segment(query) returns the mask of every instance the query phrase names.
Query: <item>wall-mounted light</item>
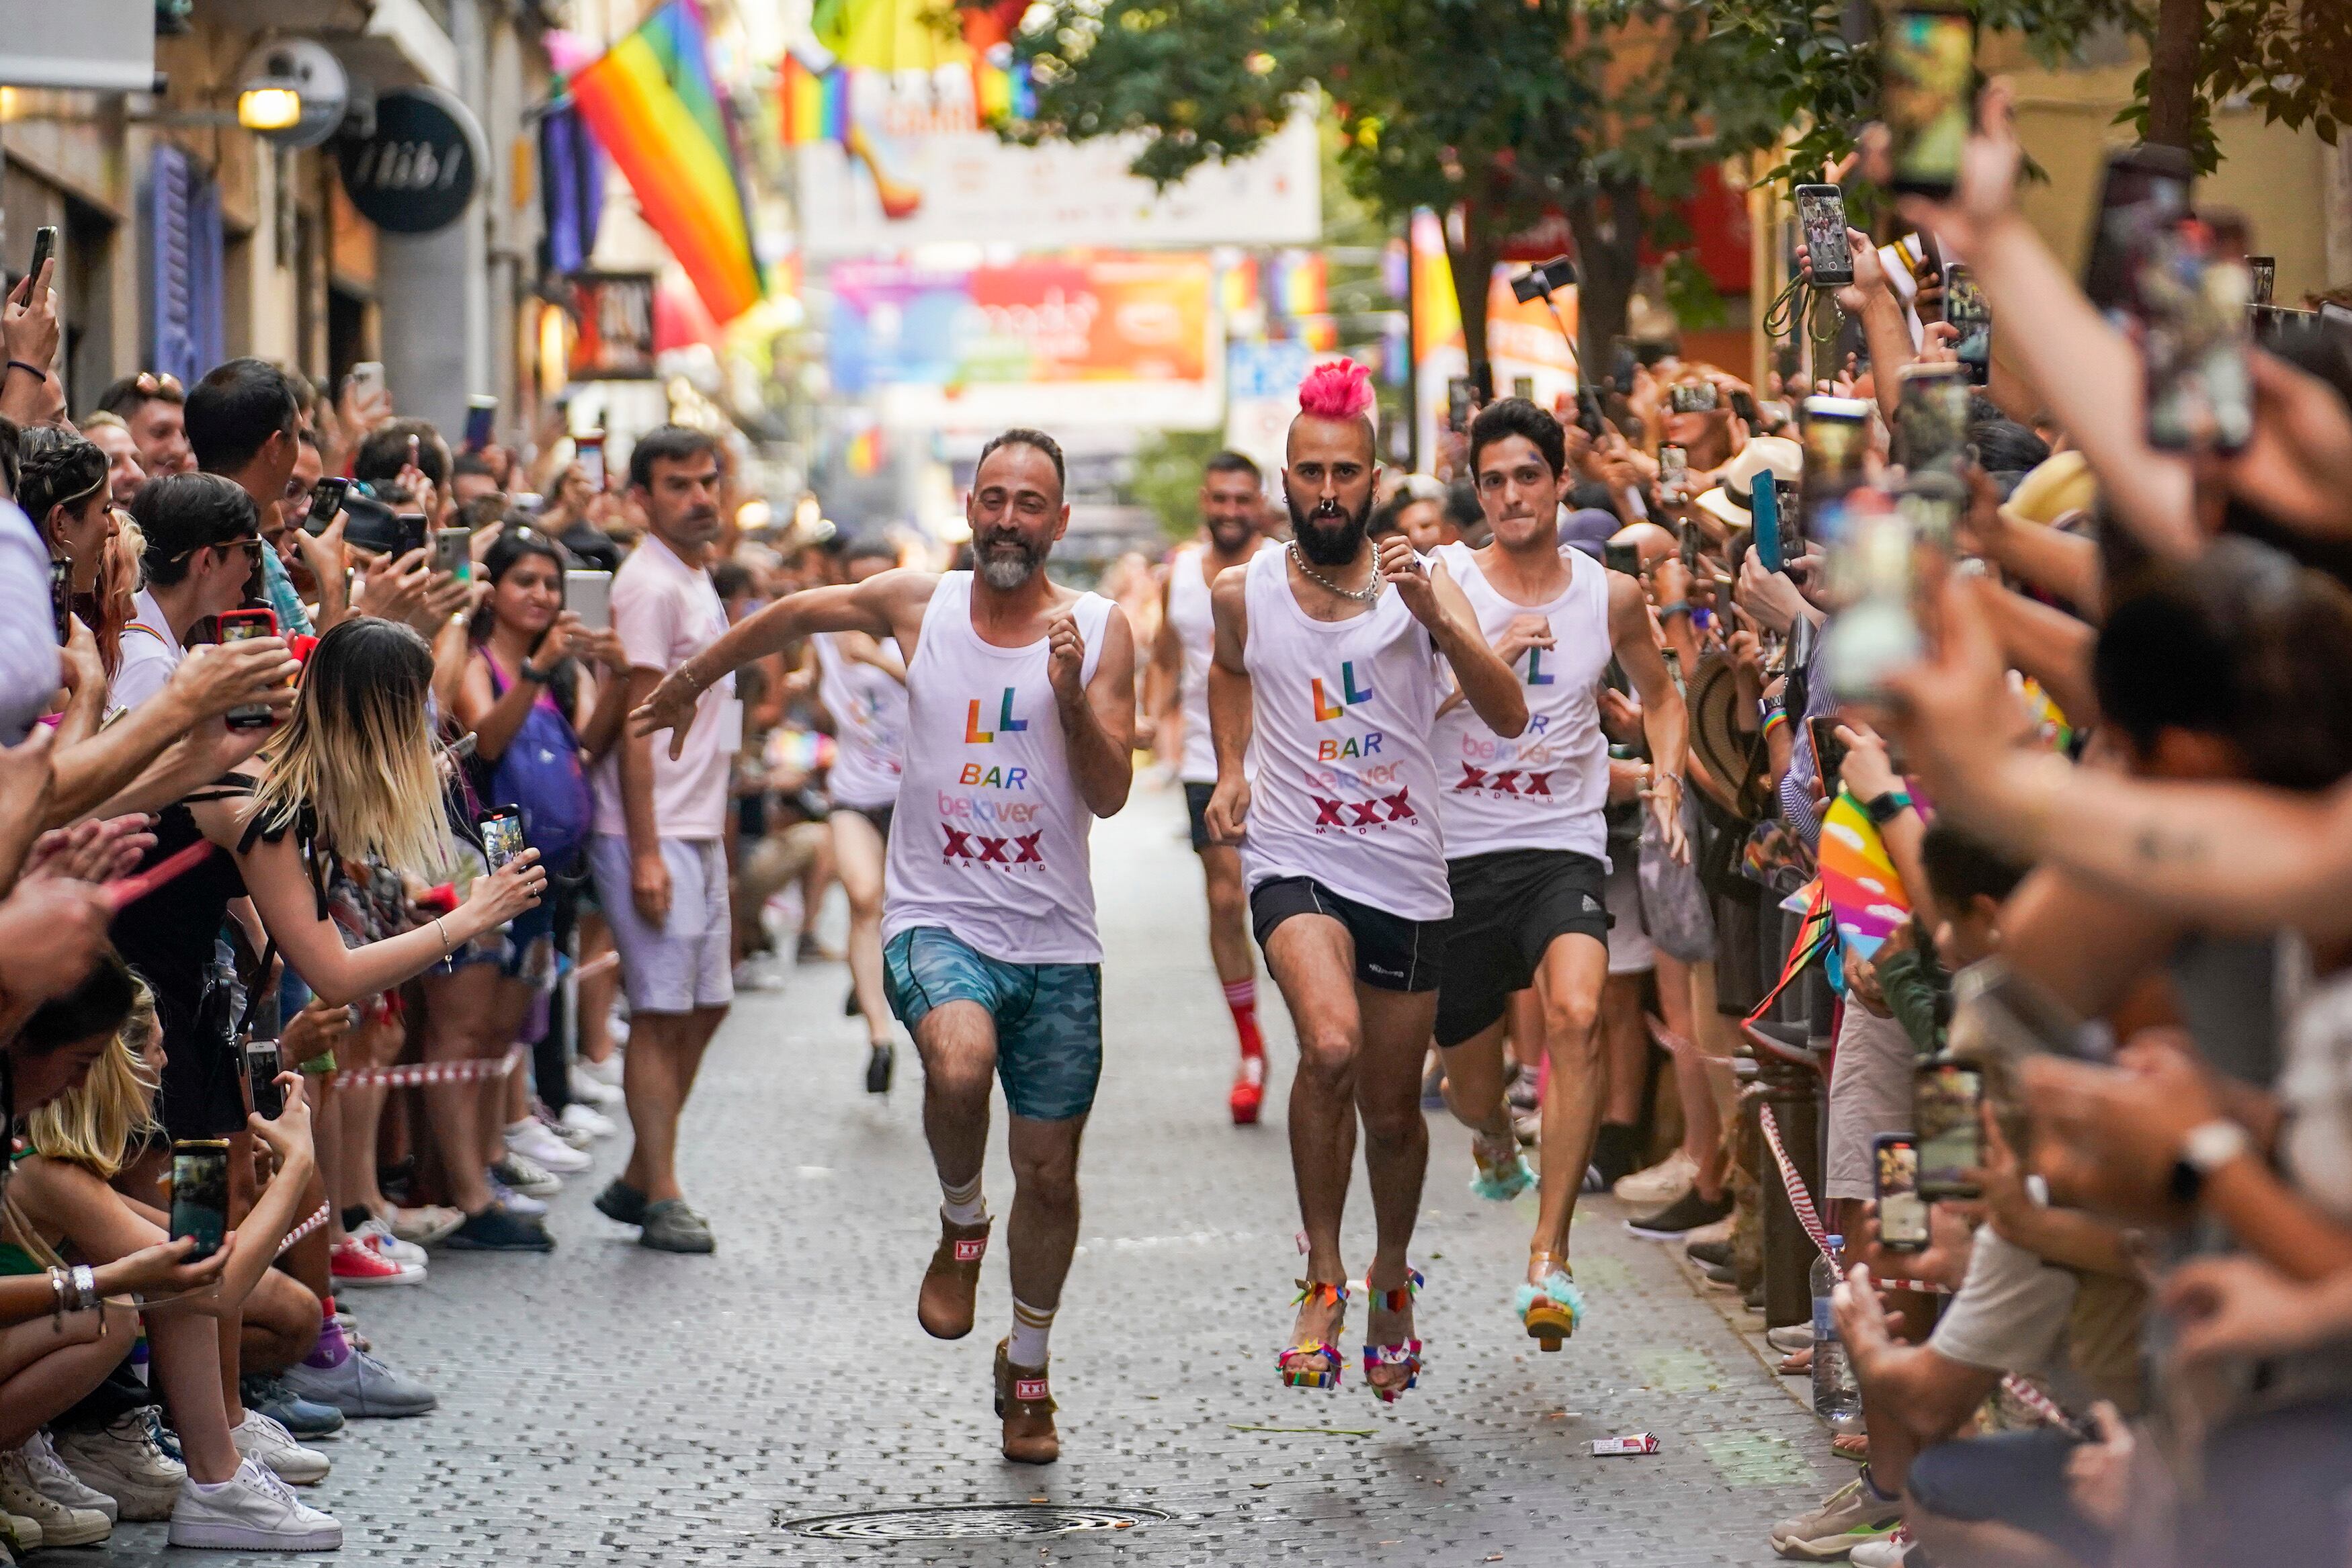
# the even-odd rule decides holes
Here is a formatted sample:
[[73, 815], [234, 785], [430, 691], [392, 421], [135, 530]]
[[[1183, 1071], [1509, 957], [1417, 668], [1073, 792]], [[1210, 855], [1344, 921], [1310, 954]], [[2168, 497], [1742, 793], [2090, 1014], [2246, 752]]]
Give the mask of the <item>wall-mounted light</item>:
[[237, 106], [237, 123], [247, 130], [264, 132], [282, 131], [299, 126], [305, 103], [300, 92], [291, 88], [263, 87], [247, 89], [239, 92]]
[[280, 39], [262, 45], [248, 55], [238, 73], [237, 123], [288, 148], [315, 147], [327, 141], [342, 124], [351, 99], [349, 80], [340, 60], [321, 44], [307, 39]]

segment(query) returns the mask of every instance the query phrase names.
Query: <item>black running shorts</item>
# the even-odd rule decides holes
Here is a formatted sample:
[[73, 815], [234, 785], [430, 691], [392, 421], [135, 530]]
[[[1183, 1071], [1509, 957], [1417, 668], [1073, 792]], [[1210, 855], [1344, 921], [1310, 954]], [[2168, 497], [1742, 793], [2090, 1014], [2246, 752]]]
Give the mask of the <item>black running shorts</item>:
[[1213, 784], [1186, 780], [1182, 786], [1189, 815], [1192, 848], [1198, 853], [1211, 847], [1214, 844], [1206, 821], [1205, 812], [1215, 788]]
[[1608, 870], [1602, 862], [1587, 854], [1558, 850], [1513, 850], [1468, 856], [1447, 862], [1455, 914], [1443, 927], [1444, 977], [1433, 1033], [1440, 1048], [1459, 1045], [1501, 1019], [1511, 993], [1529, 987], [1549, 945], [1562, 935], [1584, 935], [1606, 946], [1611, 922], [1602, 895]]
[[1309, 877], [1294, 876], [1270, 879], [1251, 890], [1250, 903], [1254, 932], [1262, 949], [1278, 925], [1295, 915], [1320, 915], [1339, 921], [1350, 933], [1355, 953], [1355, 979], [1375, 988], [1405, 992], [1424, 992], [1438, 989], [1441, 972], [1444, 921], [1415, 921], [1340, 896]]

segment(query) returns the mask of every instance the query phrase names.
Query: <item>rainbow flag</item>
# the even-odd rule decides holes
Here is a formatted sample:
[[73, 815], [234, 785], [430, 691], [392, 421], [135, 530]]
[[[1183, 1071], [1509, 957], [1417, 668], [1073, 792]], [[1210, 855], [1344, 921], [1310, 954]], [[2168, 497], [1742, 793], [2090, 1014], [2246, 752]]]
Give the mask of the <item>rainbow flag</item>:
[[846, 142], [850, 128], [850, 73], [839, 64], [822, 71], [814, 70], [788, 50], [780, 69], [779, 96], [782, 110], [782, 139], [785, 146], [801, 146], [827, 141]]
[[696, 0], [670, 0], [635, 31], [569, 78], [569, 90], [592, 131], [629, 182], [646, 217], [685, 269], [714, 320], [724, 326], [762, 298], [765, 285], [751, 240], [749, 215], [726, 117], [710, 71], [702, 16]]
[[1826, 892], [1837, 931], [1850, 950], [1865, 958], [1874, 952], [1912, 913], [1907, 893], [1879, 833], [1863, 807], [1850, 794], [1842, 790], [1822, 819], [1819, 845], [1820, 882]]

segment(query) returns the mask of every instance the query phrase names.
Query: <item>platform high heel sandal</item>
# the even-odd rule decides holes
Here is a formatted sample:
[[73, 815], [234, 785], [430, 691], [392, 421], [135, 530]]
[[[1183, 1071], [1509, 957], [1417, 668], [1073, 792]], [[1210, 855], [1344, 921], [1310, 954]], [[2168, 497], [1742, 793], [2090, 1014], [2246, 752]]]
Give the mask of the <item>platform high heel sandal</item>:
[[1470, 1184], [1471, 1194], [1485, 1201], [1506, 1202], [1538, 1185], [1538, 1175], [1517, 1144], [1516, 1136], [1507, 1132], [1499, 1141], [1491, 1144], [1483, 1137], [1474, 1136], [1472, 1146], [1475, 1173]]
[[[1384, 1404], [1392, 1404], [1406, 1392], [1416, 1387], [1422, 1363], [1423, 1342], [1418, 1338], [1385, 1344], [1365, 1344], [1363, 1352], [1363, 1364], [1366, 1380], [1373, 1395]], [[1425, 1280], [1420, 1271], [1408, 1269], [1408, 1283], [1391, 1290], [1375, 1290], [1367, 1283], [1365, 1288], [1374, 1308], [1392, 1312], [1404, 1311], [1417, 1296]], [[1380, 1369], [1402, 1369], [1405, 1375], [1401, 1383], [1381, 1383], [1372, 1375]]]
[[1515, 1305], [1528, 1336], [1538, 1341], [1542, 1352], [1557, 1352], [1580, 1323], [1586, 1313], [1586, 1305], [1563, 1260], [1549, 1254], [1537, 1252], [1532, 1260], [1547, 1264], [1540, 1284], [1523, 1284], [1517, 1290]]
[[[1339, 1385], [1343, 1358], [1335, 1343], [1310, 1336], [1297, 1341], [1283, 1350], [1278, 1358], [1279, 1375], [1286, 1387], [1311, 1389], [1335, 1389]], [[1344, 1332], [1345, 1315], [1349, 1294], [1346, 1286], [1301, 1280], [1294, 1305], [1338, 1305], [1340, 1311], [1330, 1330], [1334, 1341]]]

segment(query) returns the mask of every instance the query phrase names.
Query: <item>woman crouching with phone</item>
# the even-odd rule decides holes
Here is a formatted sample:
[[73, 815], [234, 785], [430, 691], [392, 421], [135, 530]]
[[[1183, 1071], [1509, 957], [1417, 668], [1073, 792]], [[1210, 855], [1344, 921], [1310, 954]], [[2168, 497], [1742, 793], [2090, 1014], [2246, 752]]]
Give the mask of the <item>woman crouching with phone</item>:
[[[152, 988], [166, 1054], [161, 1082], [163, 1127], [173, 1141], [231, 1139], [231, 1176], [251, 1163], [231, 968], [216, 957], [214, 940], [236, 900], [247, 897], [261, 928], [253, 940], [282, 958], [323, 1007], [336, 1008], [396, 987], [537, 904], [546, 878], [530, 852], [474, 884], [462, 905], [397, 934], [349, 949], [330, 913], [330, 886], [342, 859], [374, 860], [430, 883], [445, 880], [452, 855], [441, 804], [442, 750], [434, 741], [425, 702], [434, 664], [425, 641], [409, 627], [364, 615], [336, 625], [313, 648], [290, 716], [253, 759], [163, 812], [147, 864], [203, 841], [220, 852], [122, 910], [110, 929], [119, 951]], [[218, 1363], [230, 1427], [245, 1419], [238, 1392], [241, 1313], [222, 1315]], [[331, 1375], [363, 1377], [370, 1364], [344, 1347], [331, 1320], [321, 1323], [320, 1352], [343, 1351]], [[301, 1393], [317, 1398], [322, 1391], [306, 1368]]]
[[[302, 1449], [267, 1416], [248, 1411], [233, 1426], [224, 1402], [216, 1323], [234, 1316], [268, 1274], [281, 1240], [299, 1218], [315, 1174], [310, 1114], [298, 1073], [279, 1074], [284, 1104], [276, 1119], [247, 1118], [249, 1134], [270, 1151], [276, 1171], [246, 1216], [211, 1257], [182, 1269], [181, 1290], [159, 1289], [138, 1302], [152, 1348], [155, 1379], [181, 1442], [184, 1470], [173, 1485], [171, 1460], [149, 1448], [143, 1430], [129, 1437], [115, 1430], [67, 1439], [80, 1473], [106, 1483], [86, 1508], [60, 1501], [53, 1480], [39, 1521], [47, 1544], [87, 1544], [104, 1538], [109, 1515], [93, 1505], [110, 1498], [125, 1519], [170, 1519], [171, 1544], [244, 1550], [310, 1551], [339, 1548], [342, 1531], [332, 1517], [298, 1502], [277, 1470]], [[187, 1257], [191, 1243], [168, 1236], [170, 1194], [127, 1195], [112, 1186], [146, 1145], [162, 1062], [163, 1038], [146, 988], [117, 963], [107, 963], [54, 1013], [100, 1043], [95, 1061], [80, 1083], [29, 1114], [26, 1148], [9, 1189], [0, 1269], [13, 1272], [79, 1262], [106, 1267], [146, 1258]], [[139, 1323], [129, 1301], [112, 1301], [86, 1316], [94, 1355], [83, 1394], [128, 1352]], [[54, 1394], [45, 1402], [11, 1405], [0, 1420], [0, 1443], [13, 1449], [33, 1435], [27, 1428], [61, 1411]], [[58, 1462], [45, 1442], [28, 1463]]]

